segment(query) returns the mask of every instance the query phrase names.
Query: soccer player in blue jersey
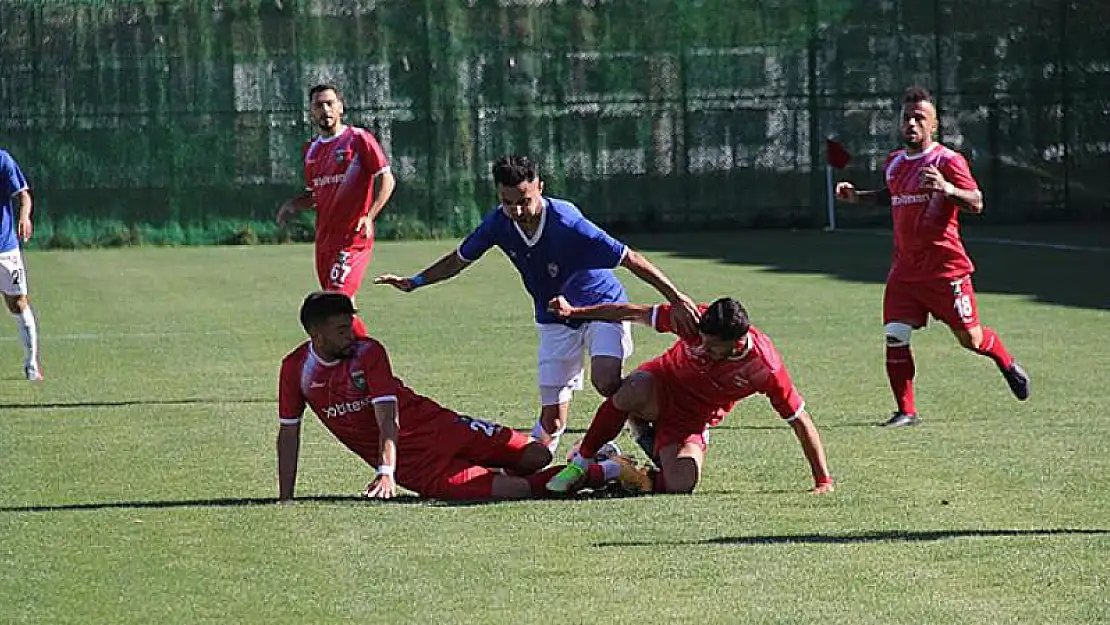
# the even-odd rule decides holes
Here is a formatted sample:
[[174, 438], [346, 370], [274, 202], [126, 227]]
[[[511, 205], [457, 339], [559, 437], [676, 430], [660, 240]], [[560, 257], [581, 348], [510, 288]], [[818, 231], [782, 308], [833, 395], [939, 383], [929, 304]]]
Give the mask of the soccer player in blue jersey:
[[20, 244], [31, 239], [33, 228], [31, 219], [32, 201], [28, 183], [18, 165], [7, 151], [0, 149], [0, 184], [4, 186], [0, 201], [0, 292], [8, 309], [15, 319], [25, 351], [24, 372], [26, 379], [34, 382], [44, 379], [38, 357], [37, 324], [27, 297], [27, 279]]
[[505, 156], [493, 163], [492, 172], [500, 203], [459, 246], [419, 273], [409, 277], [387, 274], [375, 278], [375, 284], [388, 284], [406, 292], [454, 277], [495, 245], [503, 251], [520, 274], [525, 287], [533, 299], [535, 320], [539, 327], [538, 381], [542, 410], [531, 434], [554, 451], [566, 426], [571, 395], [583, 387], [585, 353], [589, 352], [591, 382], [601, 395], [608, 397], [621, 385], [623, 361], [633, 352], [629, 322], [562, 320], [547, 310], [547, 302], [560, 294], [577, 307], [629, 301], [623, 286], [612, 270], [621, 265], [652, 286], [674, 305], [676, 325], [688, 333], [696, 333], [699, 314], [696, 304], [647, 259], [588, 220], [573, 203], [543, 195], [543, 183], [535, 163], [526, 156]]

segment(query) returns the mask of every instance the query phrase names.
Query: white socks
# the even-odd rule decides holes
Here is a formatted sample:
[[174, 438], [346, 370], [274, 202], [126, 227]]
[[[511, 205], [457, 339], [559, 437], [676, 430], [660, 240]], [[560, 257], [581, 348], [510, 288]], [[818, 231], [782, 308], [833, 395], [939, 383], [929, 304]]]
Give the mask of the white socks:
[[16, 313], [12, 315], [16, 322], [25, 351], [27, 365], [37, 365], [38, 361], [38, 342], [36, 321], [32, 310], [29, 306], [21, 313]]
[[547, 433], [538, 419], [531, 432], [531, 437], [544, 444], [553, 455], [554, 455], [558, 447], [561, 437], [566, 429], [565, 425], [561, 429], [554, 433]]

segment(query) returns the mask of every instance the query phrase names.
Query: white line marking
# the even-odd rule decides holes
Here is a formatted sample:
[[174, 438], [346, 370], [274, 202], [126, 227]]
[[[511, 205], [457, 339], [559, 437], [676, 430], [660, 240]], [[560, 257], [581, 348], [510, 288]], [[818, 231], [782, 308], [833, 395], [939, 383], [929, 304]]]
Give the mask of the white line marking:
[[[1110, 253], [1110, 248], [1097, 246], [1078, 245], [1004, 238], [967, 236], [962, 237], [965, 242], [1003, 245], [1049, 249], [1060, 251], [1071, 251], [1093, 253]], [[887, 231], [860, 229], [837, 229], [829, 232], [839, 233], [860, 234], [889, 238], [893, 236], [892, 231]]]

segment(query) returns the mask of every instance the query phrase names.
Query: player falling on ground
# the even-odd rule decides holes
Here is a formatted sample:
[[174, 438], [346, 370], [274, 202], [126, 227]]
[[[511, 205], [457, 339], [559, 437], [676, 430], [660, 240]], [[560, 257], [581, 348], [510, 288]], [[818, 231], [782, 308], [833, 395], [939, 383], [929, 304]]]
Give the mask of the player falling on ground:
[[456, 276], [493, 246], [500, 247], [518, 271], [525, 287], [533, 298], [535, 319], [539, 329], [538, 381], [542, 410], [532, 432], [533, 437], [545, 442], [554, 454], [567, 422], [571, 395], [583, 387], [584, 353], [589, 352], [591, 383], [602, 396], [610, 396], [620, 384], [623, 362], [632, 352], [631, 329], [626, 322], [561, 320], [546, 310], [549, 299], [563, 293], [576, 306], [627, 301], [624, 287], [611, 269], [622, 265], [654, 288], [675, 306], [676, 325], [693, 332], [698, 312], [692, 300], [674, 287], [670, 280], [641, 254], [618, 241], [587, 219], [573, 203], [543, 195], [543, 183], [535, 163], [525, 156], [505, 156], [493, 163], [492, 172], [500, 203], [457, 248], [411, 278], [388, 274], [376, 278], [375, 283], [389, 284], [405, 292]]
[[44, 379], [38, 355], [38, 336], [36, 320], [27, 296], [28, 292], [27, 277], [20, 244], [30, 240], [33, 232], [33, 225], [31, 220], [32, 200], [28, 184], [19, 166], [7, 151], [0, 149], [0, 176], [4, 188], [0, 204], [0, 286], [6, 306], [15, 319], [25, 352], [24, 373], [27, 380], [34, 382]]
[[812, 471], [815, 493], [831, 492], [833, 485], [819, 434], [779, 354], [769, 337], [751, 325], [746, 311], [736, 299], [724, 298], [699, 307], [702, 313], [696, 333], [680, 332], [674, 325], [672, 305], [666, 304], [653, 306], [622, 303], [575, 307], [559, 296], [550, 302], [551, 311], [561, 318], [580, 319], [631, 320], [650, 326], [660, 333], [677, 333], [680, 339], [663, 354], [641, 365], [624, 380], [615, 394], [600, 406], [571, 463], [549, 481], [546, 488], [559, 493], [571, 491], [586, 475], [599, 446], [617, 436], [631, 414], [646, 423], [636, 437], [660, 469], [650, 480], [646, 476], [641, 481], [643, 491], [666, 493], [690, 493], [698, 483], [705, 461], [709, 428], [718, 424], [739, 400], [757, 393], [765, 394], [778, 414], [792, 427]]
[[[304, 156], [305, 193], [283, 203], [277, 214], [278, 223], [284, 225], [296, 212], [316, 208], [315, 256], [316, 270], [321, 288], [342, 291], [354, 299], [370, 261], [374, 242], [374, 221], [392, 195], [396, 183], [387, 159], [375, 136], [365, 129], [343, 124], [344, 103], [334, 85], [316, 85], [309, 91], [310, 113], [320, 135], [307, 147]], [[367, 335], [362, 322], [355, 318], [356, 334]]]
[[[314, 292], [304, 300], [299, 317], [310, 339], [283, 358], [280, 373], [278, 406], [280, 426], [277, 442], [279, 501], [293, 499], [298, 462], [301, 420], [306, 404], [342, 443], [376, 469], [376, 475], [363, 494], [372, 498], [393, 498], [399, 485], [424, 496], [450, 500], [512, 499], [546, 495], [544, 485], [562, 466], [541, 471], [552, 459], [548, 449], [528, 436], [495, 423], [458, 414], [411, 390], [394, 376], [385, 348], [375, 339], [354, 336], [352, 325], [357, 311], [348, 296], [338, 291]], [[633, 469], [627, 459], [616, 458], [600, 462], [585, 483], [597, 488]]]
[[850, 203], [863, 202], [891, 206], [894, 230], [894, 256], [884, 292], [883, 309], [886, 343], [886, 370], [898, 409], [884, 425], [893, 426], [913, 425], [920, 422], [914, 402], [913, 378], [916, 370], [910, 346], [912, 331], [925, 326], [930, 315], [948, 325], [963, 347], [992, 359], [1019, 400], [1029, 399], [1030, 379], [1023, 367], [1008, 353], [996, 331], [980, 323], [971, 275], [975, 268], [963, 245], [957, 217], [961, 210], [976, 214], [983, 212], [983, 198], [963, 156], [934, 140], [938, 116], [930, 93], [915, 86], [905, 92], [902, 108], [901, 133], [905, 147], [891, 153], [884, 167], [886, 188], [860, 192], [849, 182], [837, 183], [836, 197]]

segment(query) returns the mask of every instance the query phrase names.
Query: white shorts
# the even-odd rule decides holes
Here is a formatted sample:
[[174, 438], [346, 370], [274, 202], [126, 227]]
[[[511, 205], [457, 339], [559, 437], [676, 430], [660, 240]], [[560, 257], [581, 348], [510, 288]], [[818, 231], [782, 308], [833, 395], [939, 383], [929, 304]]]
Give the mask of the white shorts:
[[0, 253], [0, 292], [10, 296], [22, 296], [28, 293], [25, 268], [23, 262], [22, 255], [20, 249]]
[[625, 360], [633, 353], [631, 322], [592, 321], [575, 328], [559, 324], [539, 324], [538, 375], [538, 386], [568, 388], [580, 391], [583, 387], [585, 357], [608, 356]]

